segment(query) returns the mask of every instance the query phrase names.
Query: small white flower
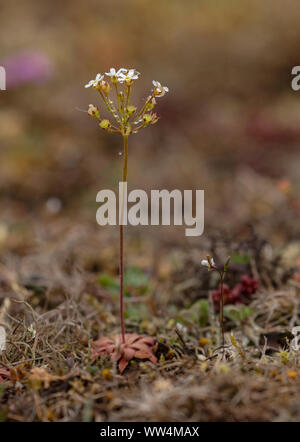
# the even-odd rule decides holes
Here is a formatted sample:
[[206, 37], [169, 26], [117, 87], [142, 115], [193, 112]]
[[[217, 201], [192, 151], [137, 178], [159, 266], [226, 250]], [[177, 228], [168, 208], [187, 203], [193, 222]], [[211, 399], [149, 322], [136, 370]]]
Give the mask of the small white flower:
[[209, 268], [210, 269], [216, 266], [213, 258], [210, 258], [210, 263], [208, 259], [204, 259], [201, 261], [201, 265], [202, 265]]
[[32, 336], [33, 339], [36, 335], [36, 331], [33, 326], [33, 324], [29, 324], [31, 325], [27, 328], [28, 331]]
[[93, 88], [97, 87], [101, 80], [102, 81], [104, 77], [105, 76], [99, 73], [95, 76], [97, 77], [93, 80], [90, 80], [85, 86], [85, 88], [93, 87]]
[[169, 92], [169, 88], [165, 86], [163, 86], [157, 81], [153, 80], [152, 82], [154, 87], [154, 95], [158, 97], [161, 97], [165, 95], [165, 93]]
[[123, 74], [127, 72], [127, 69], [123, 68], [120, 68], [117, 72], [115, 68], [110, 68], [110, 71], [105, 73], [108, 77], [110, 77], [112, 81], [120, 81], [120, 77], [122, 73]]
[[177, 322], [176, 324], [176, 328], [177, 328], [179, 332], [186, 333], [187, 331], [187, 327], [183, 326], [181, 323]]
[[130, 69], [126, 72], [121, 72], [119, 76], [119, 80], [121, 83], [126, 82], [126, 83], [130, 83], [135, 80], [139, 78], [140, 73], [138, 72], [134, 69]]
[[62, 208], [62, 202], [59, 198], [55, 197], [51, 197], [47, 199], [46, 204], [46, 208], [48, 212], [52, 214], [56, 214], [59, 213]]
[[300, 333], [300, 326], [295, 326], [297, 327], [293, 327], [292, 331], [291, 331], [294, 336], [296, 336], [292, 339], [291, 344], [291, 346], [294, 351], [298, 351], [300, 349], [299, 345], [300, 335], [297, 334]]

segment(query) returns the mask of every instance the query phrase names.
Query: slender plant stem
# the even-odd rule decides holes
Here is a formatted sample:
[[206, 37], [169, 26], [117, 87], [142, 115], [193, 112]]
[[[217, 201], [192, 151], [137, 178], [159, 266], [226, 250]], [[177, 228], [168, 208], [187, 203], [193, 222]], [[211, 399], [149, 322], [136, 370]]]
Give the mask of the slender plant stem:
[[221, 280], [220, 283], [220, 289], [221, 293], [220, 300], [220, 314], [219, 318], [221, 331], [222, 342], [223, 354], [224, 356], [225, 345], [225, 341], [224, 322], [224, 282], [225, 272], [221, 272], [220, 275]]
[[[124, 310], [124, 235], [123, 228], [124, 206], [124, 193], [123, 191], [121, 209], [121, 213], [119, 225], [120, 229], [120, 321], [121, 327], [122, 343], [125, 344], [125, 333]], [[128, 151], [128, 136], [123, 135], [124, 148], [123, 176], [123, 183], [127, 181], [127, 173]]]
[[121, 121], [123, 122], [122, 108], [120, 98], [117, 84], [116, 83], [114, 84], [116, 95], [117, 95], [118, 105], [119, 114], [121, 115]]
[[147, 99], [145, 103], [141, 109], [135, 117], [134, 121], [132, 122], [134, 123], [140, 118], [141, 118], [145, 111], [147, 107], [148, 103], [152, 102], [151, 101], [154, 97], [154, 91], [151, 96]]

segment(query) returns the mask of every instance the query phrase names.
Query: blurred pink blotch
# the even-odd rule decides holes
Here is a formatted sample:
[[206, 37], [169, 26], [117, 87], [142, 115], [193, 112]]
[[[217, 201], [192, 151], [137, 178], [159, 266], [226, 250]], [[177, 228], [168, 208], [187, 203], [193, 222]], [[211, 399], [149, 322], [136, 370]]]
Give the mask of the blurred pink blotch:
[[52, 61], [46, 54], [33, 51], [23, 51], [9, 56], [4, 59], [0, 60], [0, 65], [4, 67], [6, 71], [6, 83], [7, 89], [13, 89], [27, 83], [36, 83], [40, 84], [48, 81], [53, 76], [54, 70], [54, 66]]

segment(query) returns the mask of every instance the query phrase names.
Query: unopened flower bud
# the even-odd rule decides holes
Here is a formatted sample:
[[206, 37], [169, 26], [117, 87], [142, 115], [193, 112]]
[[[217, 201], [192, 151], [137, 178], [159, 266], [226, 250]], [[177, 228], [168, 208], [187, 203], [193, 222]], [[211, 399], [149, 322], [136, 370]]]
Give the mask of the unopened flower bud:
[[100, 113], [98, 107], [94, 106], [93, 104], [89, 104], [88, 113], [91, 116], [95, 118], [100, 119]]
[[150, 114], [144, 114], [142, 119], [143, 119], [144, 124], [147, 125], [151, 123], [152, 119], [152, 115]]
[[102, 80], [99, 85], [100, 88], [102, 92], [106, 95], [108, 95], [110, 91], [110, 87], [109, 83], [103, 80]]
[[151, 115], [152, 117], [151, 124], [153, 124], [157, 123], [159, 119], [157, 115], [158, 114], [152, 113]]
[[128, 106], [127, 107], [127, 111], [129, 116], [132, 116], [136, 111], [136, 107], [132, 105]]
[[109, 120], [105, 119], [103, 119], [99, 124], [100, 127], [104, 129], [108, 129], [109, 128], [111, 124]]

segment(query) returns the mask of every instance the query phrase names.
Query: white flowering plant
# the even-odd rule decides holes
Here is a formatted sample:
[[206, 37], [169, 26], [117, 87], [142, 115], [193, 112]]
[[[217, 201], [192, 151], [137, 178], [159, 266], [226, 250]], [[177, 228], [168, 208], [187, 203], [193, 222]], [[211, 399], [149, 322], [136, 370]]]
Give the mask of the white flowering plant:
[[231, 257], [229, 255], [223, 267], [218, 267], [214, 260], [211, 256], [207, 255], [206, 259], [201, 260], [201, 266], [207, 267], [208, 271], [217, 271], [219, 275], [220, 279], [220, 302], [219, 315], [220, 333], [222, 337], [222, 342], [223, 356], [224, 358], [225, 344], [225, 340], [224, 317], [224, 283], [225, 277], [227, 272]]
[[[98, 73], [94, 79], [89, 81], [84, 88], [93, 88], [98, 92], [107, 110], [112, 116], [111, 121], [106, 118], [102, 118], [99, 108], [91, 103], [88, 108], [88, 114], [99, 122], [99, 126], [104, 130], [110, 133], [119, 133], [123, 138], [123, 174], [122, 181], [127, 183], [128, 143], [128, 139], [131, 134], [137, 133], [142, 129], [157, 122], [159, 118], [153, 111], [156, 105], [156, 98], [164, 96], [169, 91], [168, 87], [162, 85], [157, 81], [153, 81], [153, 89], [139, 110], [135, 105], [131, 104], [131, 95], [133, 84], [139, 79], [140, 74], [137, 70], [121, 68], [117, 70], [111, 67], [108, 73], [102, 74]], [[156, 363], [156, 359], [152, 351], [154, 340], [148, 337], [144, 337], [134, 334], [125, 333], [124, 308], [124, 248], [123, 244], [124, 240], [123, 230], [124, 200], [125, 196], [123, 195], [122, 199], [120, 219], [120, 316], [121, 334], [116, 336], [114, 340], [102, 337], [94, 343], [93, 359], [101, 354], [107, 353], [118, 362], [120, 371], [123, 372], [130, 360], [134, 357], [148, 359]], [[114, 92], [115, 102], [111, 99]]]

